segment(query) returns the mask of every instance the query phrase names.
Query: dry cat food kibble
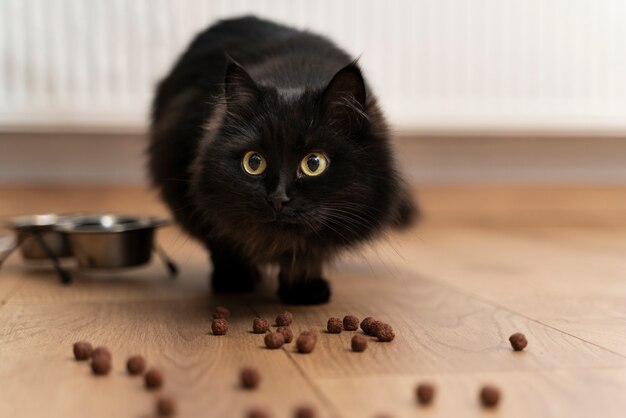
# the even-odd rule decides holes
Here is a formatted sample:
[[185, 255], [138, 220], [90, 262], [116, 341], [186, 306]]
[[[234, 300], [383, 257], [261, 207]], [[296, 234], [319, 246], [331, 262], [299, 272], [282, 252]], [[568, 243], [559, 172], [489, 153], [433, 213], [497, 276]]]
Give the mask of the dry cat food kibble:
[[213, 316], [214, 319], [229, 319], [230, 315], [230, 311], [226, 308], [222, 306], [219, 306], [215, 308], [215, 310]]
[[151, 369], [144, 375], [145, 387], [149, 389], [157, 389], [162, 387], [164, 379], [163, 375], [159, 369]]
[[347, 331], [354, 331], [358, 330], [359, 326], [359, 320], [356, 316], [350, 315], [346, 315], [343, 319], [343, 329]]
[[100, 346], [94, 349], [92, 353], [92, 358], [99, 357], [106, 357], [111, 361], [112, 357], [111, 353], [106, 347]]
[[417, 386], [416, 391], [416, 396], [419, 403], [423, 405], [427, 405], [432, 402], [436, 393], [435, 387], [429, 383], [422, 383]]
[[527, 345], [528, 343], [526, 338], [524, 334], [520, 333], [514, 333], [514, 334], [510, 336], [509, 340], [511, 345], [515, 351], [520, 351], [524, 349]]
[[317, 342], [317, 334], [315, 331], [311, 330], [304, 330], [306, 331], [302, 331], [300, 335], [310, 336], [311, 337]]
[[327, 331], [330, 333], [339, 333], [343, 330], [343, 326], [342, 321], [340, 318], [334, 317], [332, 317], [328, 319], [327, 326]]
[[294, 413], [294, 418], [314, 418], [317, 416], [316, 412], [314, 408], [310, 406], [301, 406], [297, 408], [296, 409]]
[[297, 349], [300, 353], [310, 353], [314, 350], [317, 340], [316, 335], [310, 331], [302, 332], [296, 341], [296, 345]]
[[227, 320], [225, 319], [217, 318], [212, 321], [211, 328], [214, 335], [225, 335], [228, 331], [229, 325]]
[[93, 356], [92, 359], [91, 366], [93, 374], [98, 375], [105, 375], [109, 373], [111, 369], [111, 358], [104, 355], [99, 355], [97, 356]]
[[136, 355], [129, 358], [126, 365], [128, 373], [132, 375], [138, 375], [144, 372], [146, 363], [143, 357], [139, 355]]
[[263, 334], [269, 330], [270, 326], [269, 322], [267, 319], [263, 318], [255, 318], [253, 321], [253, 332], [259, 334]]
[[378, 322], [375, 326], [375, 335], [378, 339], [378, 341], [383, 342], [390, 342], [395, 338], [395, 334], [393, 328], [389, 324], [383, 323]]
[[260, 372], [256, 369], [251, 367], [246, 367], [241, 370], [240, 377], [241, 384], [244, 388], [251, 389], [255, 389], [260, 384], [261, 378]]
[[91, 344], [85, 341], [78, 341], [73, 346], [73, 352], [76, 360], [80, 361], [89, 359], [92, 355], [93, 351], [93, 348]]
[[354, 335], [351, 341], [351, 346], [353, 351], [358, 352], [362, 352], [366, 350], [368, 346], [368, 342], [367, 337], [364, 336], [360, 334], [355, 334], [357, 335]]
[[482, 387], [479, 395], [481, 403], [485, 407], [490, 408], [495, 407], [498, 405], [500, 398], [500, 392], [498, 388], [494, 386], [490, 385], [486, 385]]
[[293, 320], [293, 315], [288, 311], [283, 311], [283, 312], [279, 314], [276, 318], [276, 325], [279, 326], [290, 326]]
[[375, 335], [375, 327], [378, 322], [374, 318], [370, 317], [366, 317], [361, 323], [360, 326], [363, 331], [366, 335], [373, 336]]
[[286, 345], [292, 342], [294, 337], [293, 332], [290, 327], [286, 326], [282, 326], [277, 328], [276, 332], [283, 334]]
[[283, 334], [279, 332], [271, 332], [266, 334], [264, 340], [265, 344], [268, 349], [276, 349], [280, 348], [284, 345], [285, 341], [285, 338]]
[[157, 412], [158, 416], [163, 417], [170, 417], [175, 415], [177, 410], [176, 403], [173, 398], [162, 396], [157, 399]]
[[259, 408], [254, 408], [247, 413], [247, 418], [269, 418], [272, 416], [271, 415], [267, 410]]

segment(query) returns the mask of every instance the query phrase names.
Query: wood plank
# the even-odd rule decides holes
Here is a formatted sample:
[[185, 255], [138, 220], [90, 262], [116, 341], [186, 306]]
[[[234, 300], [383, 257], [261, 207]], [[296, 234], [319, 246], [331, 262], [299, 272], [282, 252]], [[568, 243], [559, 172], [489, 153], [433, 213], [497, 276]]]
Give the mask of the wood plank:
[[[626, 397], [622, 396], [626, 382], [626, 369], [620, 369], [560, 370], [526, 372], [522, 371], [441, 374], [437, 373], [409, 374], [401, 376], [382, 376], [358, 378], [316, 378], [315, 382], [333, 402], [355, 417], [374, 418], [384, 413], [394, 418], [425, 417], [496, 417], [519, 418], [535, 417], [558, 418], [586, 418], [591, 417], [622, 418], [626, 407]], [[502, 397], [500, 405], [494, 410], [483, 410], [478, 401], [478, 390], [485, 383], [494, 384], [501, 389]], [[432, 381], [437, 387], [435, 403], [427, 407], [418, 406], [414, 396], [414, 387], [421, 381]]]
[[[327, 377], [367, 376], [429, 371], [443, 373], [465, 371], [554, 369], [578, 367], [602, 367], [626, 365], [626, 358], [575, 338], [520, 315], [456, 291], [414, 274], [404, 272], [390, 277], [377, 271], [367, 274], [363, 271], [355, 274], [342, 269], [342, 274], [334, 277], [334, 296], [332, 302], [323, 306], [289, 308], [294, 314], [294, 329], [299, 331], [312, 327], [321, 333], [315, 352], [308, 355], [299, 355], [292, 346], [289, 351], [295, 361], [309, 376]], [[355, 332], [344, 332], [339, 335], [324, 333], [327, 319], [331, 316], [342, 317], [347, 314], [354, 314], [361, 318], [373, 316], [394, 326], [397, 336], [392, 343], [379, 343], [372, 340], [367, 352], [355, 353], [350, 350], [350, 340]], [[250, 302], [256, 312], [272, 320], [283, 307], [272, 300], [269, 294], [265, 300], [259, 301], [251, 297]], [[513, 353], [507, 338], [516, 331], [525, 332], [530, 342], [529, 349], [522, 353]]]
[[[403, 261], [403, 257], [395, 257], [396, 261], [411, 270], [480, 298], [510, 309], [536, 320], [622, 354], [626, 356], [626, 288], [624, 280], [626, 260], [613, 252], [607, 253], [604, 244], [599, 247], [573, 248], [557, 237], [551, 242], [545, 237], [550, 234], [549, 229], [543, 229], [540, 237], [528, 235], [525, 229], [472, 229], [454, 228], [431, 230], [426, 229], [420, 231], [421, 241], [407, 242], [402, 248], [403, 254], [411, 254], [411, 262]], [[614, 228], [604, 232], [613, 240], [626, 239], [626, 228]], [[580, 236], [585, 236], [585, 227], [573, 231]]]
[[[0, 312], [0, 379], [4, 382], [0, 400], [0, 416], [39, 417], [45, 411], [45, 416], [56, 417], [82, 416], [86, 410], [91, 417], [148, 416], [153, 410], [154, 396], [143, 390], [141, 378], [128, 377], [124, 371], [126, 357], [136, 353], [144, 355], [149, 364], [163, 368], [167, 381], [162, 392], [173, 395], [179, 403], [181, 417], [208, 417], [243, 416], [248, 409], [257, 405], [267, 406], [277, 417], [289, 417], [295, 405], [312, 404], [326, 417], [330, 411], [304, 379], [283, 350], [266, 350], [262, 344], [262, 337], [248, 332], [247, 326], [252, 316], [250, 309], [242, 305], [229, 304], [233, 314], [229, 333], [225, 336], [209, 335], [210, 317], [207, 304], [201, 301], [185, 301], [171, 302], [150, 302], [47, 304], [8, 304]], [[81, 339], [108, 346], [112, 351], [114, 368], [109, 376], [97, 378], [91, 376], [88, 364], [73, 361], [71, 351], [72, 343]], [[258, 391], [245, 391], [238, 387], [238, 371], [245, 365], [253, 365], [261, 370], [264, 380]]]

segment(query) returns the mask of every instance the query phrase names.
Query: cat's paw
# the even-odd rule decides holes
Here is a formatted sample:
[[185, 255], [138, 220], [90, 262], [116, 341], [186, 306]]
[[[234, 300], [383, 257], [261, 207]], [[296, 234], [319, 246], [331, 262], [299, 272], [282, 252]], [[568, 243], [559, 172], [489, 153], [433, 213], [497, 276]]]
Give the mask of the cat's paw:
[[211, 283], [213, 291], [217, 293], [245, 293], [254, 291], [257, 285], [261, 280], [261, 274], [256, 267], [238, 266], [215, 266], [214, 270], [211, 277]]
[[282, 302], [287, 304], [302, 305], [309, 305], [326, 303], [329, 301], [331, 294], [330, 284], [323, 278], [314, 279], [293, 283], [288, 286], [281, 286], [279, 289], [278, 294]]

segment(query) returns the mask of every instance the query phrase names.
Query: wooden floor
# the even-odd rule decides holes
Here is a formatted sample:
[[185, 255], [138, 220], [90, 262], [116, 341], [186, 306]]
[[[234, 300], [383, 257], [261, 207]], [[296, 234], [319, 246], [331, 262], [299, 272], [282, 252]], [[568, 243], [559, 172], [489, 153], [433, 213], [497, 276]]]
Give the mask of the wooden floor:
[[[328, 273], [334, 288], [333, 302], [319, 307], [293, 307], [295, 331], [312, 328], [322, 331], [329, 316], [374, 316], [395, 326], [397, 337], [392, 343], [372, 343], [364, 354], [349, 351], [351, 331], [336, 335], [321, 333], [316, 349], [310, 356], [296, 353], [292, 343], [281, 350], [265, 350], [261, 336], [250, 333], [252, 319], [258, 315], [272, 318], [284, 308], [276, 301], [274, 280], [267, 280], [259, 293], [243, 297], [210, 295], [208, 289], [209, 266], [205, 252], [174, 228], [163, 229], [157, 239], [182, 268], [178, 281], [169, 280], [157, 260], [145, 268], [115, 274], [97, 275], [75, 272], [76, 283], [62, 287], [50, 270], [25, 266], [17, 253], [8, 260], [0, 274], [0, 417], [148, 417], [154, 410], [155, 395], [143, 389], [141, 379], [128, 377], [124, 371], [125, 359], [138, 352], [166, 373], [166, 383], [162, 391], [179, 400], [179, 417], [243, 417], [251, 406], [264, 406], [276, 417], [290, 417], [295, 406], [305, 404], [315, 405], [321, 417], [372, 418], [384, 413], [394, 417], [624, 417], [626, 408], [626, 226], [549, 226], [550, 222], [523, 226], [448, 225], [429, 222], [404, 234], [390, 236], [333, 266]], [[114, 192], [90, 194], [71, 192], [48, 194], [0, 190], [0, 215], [23, 212], [111, 209], [161, 213], [164, 209], [143, 194], [132, 205]], [[72, 360], [71, 343], [83, 339], [111, 348], [114, 369], [108, 377], [93, 378], [87, 365]], [[218, 305], [228, 306], [233, 313], [229, 335], [220, 337], [210, 335], [211, 310]], [[484, 382], [500, 386], [504, 397], [496, 411], [485, 411], [478, 405], [477, 392]], [[261, 369], [264, 379], [258, 391], [244, 391], [237, 386], [238, 369], [249, 364]], [[435, 383], [439, 391], [434, 406], [418, 407], [413, 396], [415, 384], [424, 381]], [[530, 343], [524, 353], [511, 352], [507, 336], [518, 331], [525, 333]]]

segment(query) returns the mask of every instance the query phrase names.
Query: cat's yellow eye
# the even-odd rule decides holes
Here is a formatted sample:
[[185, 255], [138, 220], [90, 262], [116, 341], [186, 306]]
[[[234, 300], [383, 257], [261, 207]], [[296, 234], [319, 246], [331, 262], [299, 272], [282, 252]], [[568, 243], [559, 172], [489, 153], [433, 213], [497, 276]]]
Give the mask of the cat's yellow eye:
[[328, 159], [325, 154], [318, 152], [314, 152], [306, 155], [302, 160], [300, 164], [301, 171], [308, 176], [317, 176], [323, 173], [327, 168], [329, 163]]
[[242, 160], [242, 167], [248, 174], [253, 175], [258, 175], [262, 174], [265, 170], [267, 166], [265, 159], [258, 153], [254, 151], [248, 151], [244, 156]]

